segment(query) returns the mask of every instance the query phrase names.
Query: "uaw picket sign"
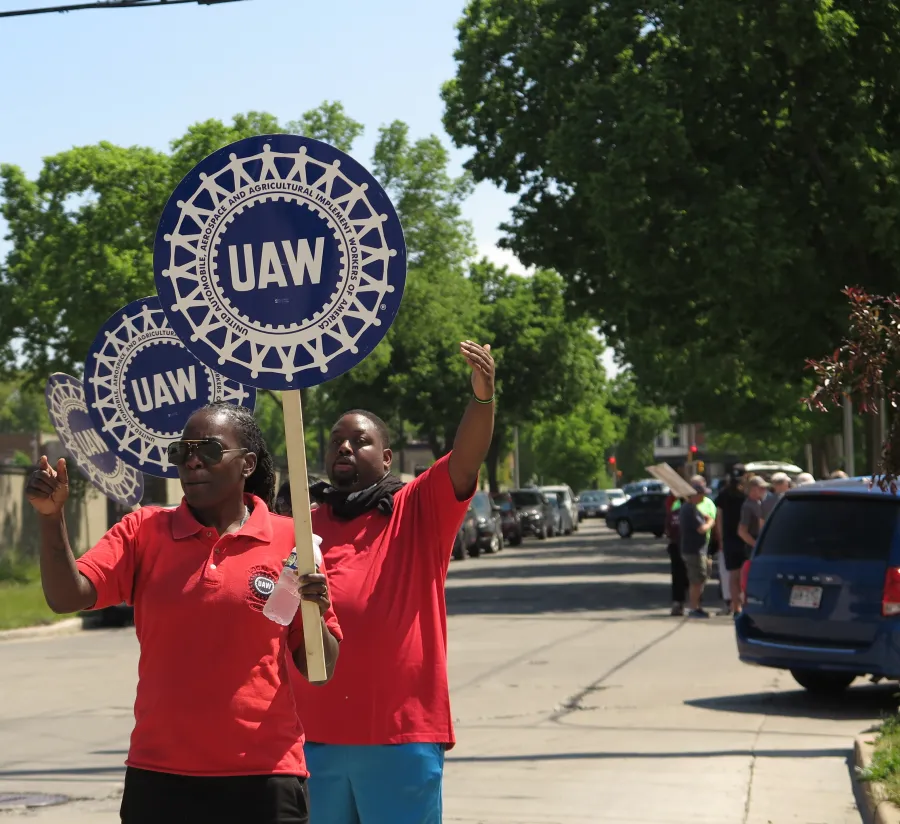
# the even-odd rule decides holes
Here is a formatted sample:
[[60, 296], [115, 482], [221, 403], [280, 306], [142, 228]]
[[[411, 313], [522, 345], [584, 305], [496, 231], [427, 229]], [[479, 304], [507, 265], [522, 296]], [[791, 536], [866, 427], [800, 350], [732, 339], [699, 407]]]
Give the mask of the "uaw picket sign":
[[384, 337], [399, 308], [406, 277], [406, 250], [401, 225], [389, 198], [374, 178], [352, 158], [325, 143], [293, 135], [269, 135], [245, 139], [219, 150], [198, 164], [180, 183], [166, 205], [157, 232], [154, 254], [155, 282], [164, 311], [176, 333], [201, 361], [239, 382], [279, 391], [314, 386], [344, 373], [365, 358]]
[[46, 403], [51, 420], [63, 446], [77, 464], [79, 469], [92, 484], [106, 496], [126, 507], [134, 507], [141, 501], [144, 491], [143, 475], [122, 461], [110, 448], [95, 428], [87, 409], [83, 384], [80, 380], [62, 373], [54, 373], [47, 381], [45, 392]]
[[[352, 158], [324, 143], [293, 135], [266, 135], [239, 141], [208, 156], [183, 179], [166, 205], [157, 232], [154, 254], [155, 278], [160, 301], [172, 327], [192, 353], [209, 366], [241, 383], [282, 391], [286, 447], [292, 491], [298, 574], [316, 572], [310, 515], [300, 389], [320, 384], [349, 370], [368, 355], [387, 332], [399, 308], [406, 277], [406, 250], [401, 225], [389, 198], [374, 178]], [[302, 601], [307, 671], [311, 681], [324, 681], [326, 670], [318, 609], [312, 602]]]
[[132, 302], [109, 318], [95, 337], [85, 365], [85, 394], [91, 419], [106, 442], [128, 465], [152, 475], [177, 478], [177, 468], [168, 462], [167, 445], [180, 436], [189, 416], [196, 410], [210, 402], [225, 401], [253, 409], [257, 391], [219, 374], [198, 361], [187, 349], [169, 325], [156, 296]]

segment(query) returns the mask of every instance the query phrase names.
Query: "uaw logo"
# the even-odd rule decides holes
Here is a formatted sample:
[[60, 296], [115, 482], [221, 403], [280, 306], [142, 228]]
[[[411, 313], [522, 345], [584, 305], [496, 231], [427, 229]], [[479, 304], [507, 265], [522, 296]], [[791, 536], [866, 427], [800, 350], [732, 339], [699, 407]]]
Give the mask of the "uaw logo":
[[189, 416], [199, 408], [211, 402], [223, 401], [254, 408], [256, 391], [218, 374], [202, 364], [188, 351], [169, 325], [156, 296], [135, 301], [109, 318], [95, 338], [85, 365], [86, 383], [85, 392], [88, 409], [95, 426], [113, 449], [130, 465], [150, 474], [177, 478], [177, 468], [168, 462], [167, 444], [180, 436]]
[[157, 290], [172, 327], [199, 359], [238, 381], [271, 389], [294, 389], [315, 385], [341, 374], [363, 359], [383, 337], [397, 313], [405, 282], [406, 251], [399, 220], [387, 196], [371, 175], [350, 157], [323, 143], [292, 135], [271, 135], [239, 141], [206, 158], [181, 182], [164, 210], [157, 236], [154, 256]]
[[247, 600], [252, 609], [258, 611], [262, 611], [267, 600], [274, 590], [276, 582], [275, 577], [270, 569], [260, 566], [251, 569], [249, 575], [249, 584]]
[[97, 432], [88, 413], [83, 386], [76, 378], [60, 373], [54, 373], [46, 384], [45, 397], [50, 418], [63, 446], [77, 463], [79, 469], [95, 487], [112, 499], [129, 508], [140, 502], [143, 496], [144, 488], [142, 474], [126, 464], [113, 452]]

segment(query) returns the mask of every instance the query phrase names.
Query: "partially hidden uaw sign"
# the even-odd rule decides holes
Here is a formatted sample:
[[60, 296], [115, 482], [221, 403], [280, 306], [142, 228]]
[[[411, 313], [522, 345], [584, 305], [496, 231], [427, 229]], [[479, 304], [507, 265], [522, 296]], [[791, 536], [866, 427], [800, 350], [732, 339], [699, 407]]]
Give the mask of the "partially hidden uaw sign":
[[118, 311], [107, 320], [95, 338], [85, 364], [85, 395], [91, 419], [107, 444], [130, 466], [152, 475], [177, 478], [177, 468], [168, 462], [167, 445], [179, 438], [190, 414], [210, 402], [224, 401], [254, 409], [256, 390], [215, 372], [191, 354], [170, 326], [157, 296], [134, 301]]
[[144, 491], [143, 475], [122, 461], [109, 447], [94, 426], [88, 411], [82, 381], [62, 373], [53, 373], [48, 380], [45, 389], [45, 398], [50, 417], [62, 445], [76, 463], [89, 482], [108, 497], [126, 507], [134, 507], [141, 501]]
[[[235, 142], [204, 159], [180, 182], [163, 211], [154, 246], [154, 272], [159, 299], [172, 327], [190, 351], [206, 365], [237, 382], [282, 392], [287, 457], [290, 472], [298, 573], [305, 574], [316, 571], [310, 517], [300, 389], [314, 386], [343, 374], [364, 359], [385, 336], [399, 309], [406, 279], [406, 249], [400, 221], [386, 193], [370, 173], [349, 156], [324, 143], [295, 135], [264, 135]], [[314, 603], [302, 601], [307, 670], [311, 681], [325, 681], [326, 670], [318, 609]]]
[[174, 331], [200, 360], [238, 382], [276, 390], [311, 387], [342, 374], [364, 359], [385, 335], [399, 308], [406, 277], [406, 250], [401, 225], [388, 196], [368, 171], [346, 154], [322, 142], [294, 135], [269, 135], [243, 139], [216, 152], [199, 163], [178, 186], [164, 209], [155, 242], [154, 263], [157, 292]]

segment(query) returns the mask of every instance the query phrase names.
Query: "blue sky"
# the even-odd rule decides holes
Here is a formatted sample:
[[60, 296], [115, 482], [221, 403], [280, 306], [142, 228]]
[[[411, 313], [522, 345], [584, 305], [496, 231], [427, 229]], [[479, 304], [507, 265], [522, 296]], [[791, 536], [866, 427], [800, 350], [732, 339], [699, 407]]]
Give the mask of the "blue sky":
[[[326, 100], [341, 100], [351, 116], [365, 124], [367, 132], [353, 153], [367, 163], [378, 126], [398, 118], [407, 122], [414, 137], [437, 133], [450, 145], [441, 125], [440, 85], [454, 74], [455, 23], [463, 14], [464, 0], [348, 0], [342, 4], [301, 0], [246, 0], [217, 6], [181, 5], [168, 7], [112, 9], [0, 19], [0, 161], [20, 164], [31, 177], [39, 171], [42, 158], [71, 147], [106, 140], [125, 145], [139, 144], [163, 149], [191, 123], [212, 117], [229, 120], [233, 114], [253, 109], [271, 112], [285, 122]], [[513, 199], [488, 183], [480, 186], [465, 207], [481, 252], [521, 270], [510, 254], [497, 250], [498, 224], [507, 218]], [[0, 0], [0, 11], [54, 4], [63, 0]], [[453, 150], [454, 162], [460, 167], [467, 154]]]
[[[456, 23], [462, 16], [466, 0], [346, 0], [342, 3], [304, 0], [246, 0], [210, 6], [190, 4], [165, 7], [94, 10], [0, 19], [0, 161], [18, 164], [32, 177], [38, 173], [43, 158], [74, 146], [106, 140], [123, 145], [144, 145], [163, 150], [192, 123], [214, 117], [228, 121], [235, 113], [253, 110], [269, 111], [285, 123], [325, 100], [340, 100], [350, 115], [365, 124], [366, 132], [353, 151], [364, 164], [369, 161], [378, 126], [399, 119], [409, 123], [413, 137], [436, 133], [451, 147], [442, 127], [441, 85], [455, 74]], [[479, 253], [522, 273], [523, 268], [511, 254], [495, 246], [514, 199], [488, 183], [480, 184], [465, 206], [465, 215], [472, 223]], [[60, 4], [61, 0], [0, 0], [0, 10]], [[452, 149], [453, 160], [459, 172], [468, 153]], [[608, 354], [604, 361], [609, 371], [617, 371]], [[0, 255], [9, 246], [0, 238]]]

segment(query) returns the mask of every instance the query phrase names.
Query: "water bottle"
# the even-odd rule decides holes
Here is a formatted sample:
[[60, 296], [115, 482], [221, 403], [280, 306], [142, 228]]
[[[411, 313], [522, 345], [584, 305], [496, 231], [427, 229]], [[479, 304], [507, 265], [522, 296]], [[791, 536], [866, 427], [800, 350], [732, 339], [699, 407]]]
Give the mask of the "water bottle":
[[[267, 601], [262, 614], [269, 619], [281, 625], [287, 626], [293, 621], [300, 604], [300, 598], [298, 590], [298, 572], [296, 547], [291, 552]], [[322, 564], [322, 556], [320, 548], [322, 541], [321, 536], [313, 535], [315, 563], [317, 572]]]

